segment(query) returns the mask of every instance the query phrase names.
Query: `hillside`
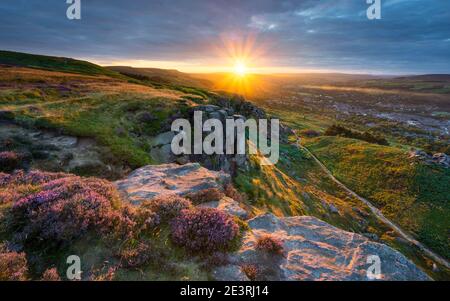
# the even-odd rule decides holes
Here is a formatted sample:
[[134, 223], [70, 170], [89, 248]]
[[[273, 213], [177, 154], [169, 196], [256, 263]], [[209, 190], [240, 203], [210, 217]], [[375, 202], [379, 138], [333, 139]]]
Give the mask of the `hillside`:
[[69, 58], [30, 54], [8, 51], [0, 51], [0, 64], [25, 67], [42, 69], [52, 71], [58, 71], [76, 73], [90, 75], [103, 75], [107, 76], [118, 77], [119, 74], [110, 70], [89, 62]]
[[168, 85], [169, 84], [194, 87], [207, 89], [212, 87], [212, 83], [210, 81], [196, 78], [186, 73], [181, 72], [176, 70], [170, 70], [154, 68], [139, 68], [124, 66], [111, 66], [105, 68], [139, 80], [146, 81], [156, 84]]
[[404, 229], [414, 234], [418, 239], [448, 258], [450, 247], [446, 231], [450, 227], [450, 223], [446, 218], [450, 213], [447, 201], [450, 191], [445, 183], [450, 182], [450, 170], [436, 166], [432, 166], [411, 160], [406, 152], [394, 148], [377, 145], [340, 137], [325, 137], [308, 140], [304, 143], [332, 172], [336, 177], [359, 194], [371, 200], [373, 204], [381, 210], [383, 214], [398, 224]]
[[[16, 63], [0, 67], [0, 149], [2, 164], [0, 188], [0, 240], [5, 243], [0, 252], [8, 254], [9, 241], [21, 246], [18, 254], [31, 254], [38, 259], [30, 263], [30, 277], [38, 280], [46, 268], [63, 266], [50, 261], [62, 254], [82, 254], [95, 267], [85, 275], [90, 279], [155, 279], [159, 280], [178, 279], [206, 280], [213, 278], [215, 265], [224, 265], [224, 255], [239, 251], [244, 238], [258, 239], [249, 232], [249, 225], [259, 232], [256, 222], [268, 213], [273, 213], [281, 223], [289, 223], [289, 216], [311, 216], [316, 218], [291, 219], [310, 232], [306, 222], [310, 221], [336, 233], [341, 241], [348, 242], [347, 236], [357, 232], [385, 251], [391, 257], [402, 261], [407, 259], [392, 250], [397, 250], [409, 259], [407, 266], [412, 279], [425, 279], [415, 265], [435, 279], [447, 279], [449, 272], [406, 241], [372, 214], [364, 204], [331, 181], [310, 156], [297, 147], [291, 129], [285, 128], [282, 133], [281, 160], [276, 166], [262, 166], [259, 157], [217, 156], [171, 156], [170, 149], [172, 120], [181, 117], [191, 119], [194, 110], [200, 110], [210, 117], [227, 118], [238, 116], [264, 118], [266, 112], [241, 97], [172, 83], [157, 85], [147, 80], [99, 73], [92, 71], [74, 72], [79, 61], [71, 60], [66, 64], [54, 59], [19, 55], [31, 62], [41, 62], [42, 66], [30, 68]], [[344, 182], [363, 195], [371, 199], [387, 215], [443, 256], [447, 256], [448, 243], [445, 239], [448, 211], [446, 184], [449, 172], [420, 165], [409, 165], [400, 160], [405, 153], [395, 147], [387, 148], [338, 137], [321, 137], [308, 140], [306, 145]], [[193, 243], [182, 236], [175, 239], [169, 220], [187, 208], [191, 210], [179, 221], [182, 228], [192, 220], [203, 223], [202, 216], [212, 216], [210, 220], [219, 221], [229, 235], [227, 240], [205, 230], [205, 240]], [[312, 124], [318, 132], [332, 122], [309, 115], [299, 119], [297, 111], [272, 102], [267, 113], [277, 115], [294, 129], [308, 129]], [[182, 200], [165, 197], [158, 212], [152, 205], [129, 207], [132, 199], [153, 199], [155, 186], [164, 191], [183, 191]], [[43, 208], [38, 219], [28, 211], [42, 195], [56, 205]], [[57, 238], [58, 246], [44, 246], [26, 238], [34, 236], [36, 242], [47, 237]], [[210, 171], [203, 170], [198, 177], [182, 178], [190, 168], [197, 170], [201, 166], [208, 167]], [[49, 230], [44, 226], [52, 219], [51, 210], [63, 210]], [[80, 197], [99, 203], [98, 207], [78, 206]], [[240, 213], [232, 222], [222, 214], [223, 210]], [[198, 246], [209, 250], [200, 256], [195, 256]], [[205, 205], [220, 209], [206, 213], [201, 208]], [[183, 187], [208, 187], [199, 191], [187, 191]], [[208, 237], [217, 241], [220, 248], [207, 244]], [[73, 225], [65, 216], [78, 216]], [[75, 231], [79, 225], [91, 225], [82, 231]], [[228, 176], [219, 176], [211, 170], [226, 172]], [[16, 168], [25, 169], [25, 173], [13, 172]], [[60, 69], [69, 64], [70, 73]], [[112, 231], [110, 225], [121, 226]], [[299, 251], [286, 246], [289, 252]], [[19, 211], [15, 203], [22, 204]], [[31, 227], [24, 227], [25, 220]], [[7, 52], [5, 62], [11, 56]], [[157, 179], [157, 187], [151, 183]], [[162, 72], [169, 75], [175, 71]]]

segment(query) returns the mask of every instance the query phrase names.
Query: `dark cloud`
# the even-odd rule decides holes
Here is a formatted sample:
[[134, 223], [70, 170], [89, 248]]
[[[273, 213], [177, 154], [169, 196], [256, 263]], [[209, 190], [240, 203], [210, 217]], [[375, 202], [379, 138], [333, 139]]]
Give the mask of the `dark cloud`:
[[67, 5], [65, 0], [3, 0], [0, 4], [0, 48], [4, 49], [105, 60], [130, 60], [134, 59], [168, 61], [214, 61], [214, 48], [220, 47], [223, 35], [228, 34], [256, 36], [260, 44], [264, 44], [265, 54], [270, 60], [269, 65], [315, 69], [331, 69], [343, 71], [442, 73], [450, 73], [450, 1], [432, 0], [383, 0], [382, 20], [369, 21], [366, 17], [366, 0], [299, 0], [295, 1], [265, 0], [207, 0], [203, 1], [189, 0], [156, 1], [140, 0], [129, 1], [117, 0], [82, 0], [82, 21], [69, 21], [65, 15]]

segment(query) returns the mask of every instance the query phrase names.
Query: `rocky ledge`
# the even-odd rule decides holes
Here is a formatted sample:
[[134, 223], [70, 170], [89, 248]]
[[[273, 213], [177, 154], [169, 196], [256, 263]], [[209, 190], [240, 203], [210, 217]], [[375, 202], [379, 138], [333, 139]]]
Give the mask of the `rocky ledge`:
[[230, 176], [224, 172], [207, 170], [198, 163], [189, 163], [184, 165], [171, 164], [153, 165], [149, 165], [138, 169], [134, 171], [125, 179], [115, 182], [118, 189], [128, 201], [136, 205], [145, 200], [150, 200], [160, 195], [169, 194], [177, 194], [182, 196], [190, 193], [194, 193], [203, 190], [213, 188], [222, 188], [231, 181]]
[[[213, 270], [212, 275], [217, 280], [232, 280], [239, 281], [252, 279], [253, 280], [350, 280], [355, 281], [368, 280], [367, 271], [372, 263], [367, 259], [374, 254], [380, 258], [381, 280], [431, 280], [428, 276], [402, 254], [386, 245], [374, 242], [361, 235], [344, 231], [311, 216], [277, 217], [268, 212], [247, 221], [249, 229], [244, 235], [240, 249], [228, 256], [228, 263]], [[134, 171], [125, 179], [115, 183], [118, 188], [131, 203], [138, 204], [144, 200], [150, 200], [157, 196], [172, 194], [184, 195], [210, 188], [223, 188], [230, 180], [229, 175], [223, 172], [211, 171], [202, 167], [197, 162], [183, 165], [171, 164], [147, 166]], [[242, 205], [227, 196], [223, 199], [201, 204], [199, 206], [216, 208], [246, 220], [249, 215]], [[259, 238], [269, 236], [277, 238], [282, 246], [282, 254], [274, 254], [257, 247]]]
[[[245, 236], [240, 250], [230, 256], [230, 264], [216, 269], [213, 273], [216, 280], [247, 280], [244, 267], [253, 267], [253, 276], [258, 280], [335, 280], [358, 281], [368, 280], [367, 271], [372, 263], [367, 259], [373, 255], [379, 256], [381, 272], [380, 280], [392, 280], [396, 281], [415, 280], [431, 280], [428, 276], [402, 254], [383, 244], [373, 242], [361, 235], [344, 231], [311, 216], [300, 216], [279, 218], [270, 213], [258, 216], [248, 221], [250, 229]], [[283, 249], [282, 254], [273, 254], [262, 251], [256, 247], [259, 237], [270, 235], [281, 241]]]
[[410, 152], [409, 153], [409, 158], [412, 159], [416, 159], [420, 161], [424, 162], [427, 164], [436, 164], [441, 166], [445, 168], [450, 168], [450, 156], [444, 153], [438, 153], [431, 155], [430, 155], [423, 151], [419, 150], [415, 150]]

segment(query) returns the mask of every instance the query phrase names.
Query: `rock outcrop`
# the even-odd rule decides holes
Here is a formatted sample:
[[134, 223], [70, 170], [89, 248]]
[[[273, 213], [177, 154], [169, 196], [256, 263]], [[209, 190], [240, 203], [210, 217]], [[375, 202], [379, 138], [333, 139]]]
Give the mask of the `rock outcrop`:
[[231, 181], [230, 176], [224, 172], [207, 170], [198, 163], [190, 163], [183, 165], [177, 165], [177, 164], [150, 165], [140, 168], [134, 171], [125, 179], [115, 182], [116, 186], [126, 199], [136, 205], [145, 200], [150, 200], [159, 195], [166, 194], [177, 194], [181, 196], [210, 188], [222, 188]]
[[[362, 235], [344, 231], [311, 216], [277, 217], [269, 213], [248, 220], [249, 230], [244, 235], [240, 249], [229, 255], [228, 264], [214, 269], [211, 275], [217, 280], [232, 280], [241, 281], [250, 278], [258, 280], [374, 280], [368, 278], [367, 272], [373, 262], [367, 261], [373, 256], [378, 256], [380, 260], [380, 280], [430, 280], [430, 278], [403, 255], [386, 245], [374, 242]], [[202, 167], [197, 162], [183, 165], [171, 164], [151, 165], [135, 170], [125, 179], [115, 183], [126, 199], [137, 205], [144, 201], [165, 194], [174, 194], [183, 195], [209, 188], [222, 188], [230, 182], [230, 176], [224, 172], [212, 171]], [[198, 206], [215, 208], [244, 219], [248, 218], [248, 213], [236, 200], [226, 197], [216, 201], [201, 204]], [[279, 255], [268, 253], [257, 248], [258, 238], [267, 235], [272, 235], [281, 241], [283, 248], [283, 254]], [[246, 270], [257, 270], [251, 275], [245, 275]]]
[[[428, 276], [418, 268], [402, 254], [383, 244], [372, 242], [365, 237], [361, 235], [344, 231], [334, 227], [314, 217], [308, 216], [301, 216], [278, 218], [271, 214], [263, 214], [248, 221], [250, 229], [243, 239], [243, 244], [239, 251], [231, 255], [229, 269], [221, 268], [213, 274], [217, 275], [221, 271], [233, 271], [215, 278], [219, 280], [241, 280], [241, 275], [235, 271], [235, 266], [254, 266], [258, 271], [256, 280], [343, 280], [358, 281], [369, 280], [367, 272], [372, 263], [367, 259], [374, 255], [380, 257], [381, 280], [431, 280]], [[267, 253], [256, 248], [257, 239], [264, 235], [273, 235], [283, 242], [283, 255], [276, 255]], [[238, 275], [234, 279], [233, 275]], [[224, 279], [225, 275], [229, 276]]]
[[30, 168], [75, 173], [88, 176], [100, 176], [108, 178], [115, 178], [122, 177], [126, 172], [126, 168], [122, 166], [110, 164], [101, 154], [106, 154], [110, 151], [105, 147], [101, 146], [93, 139], [66, 135], [62, 134], [57, 131], [29, 128], [9, 122], [0, 120], [0, 152], [6, 150], [12, 150], [20, 154], [23, 159], [28, 162], [21, 167], [25, 169]]
[[249, 215], [247, 211], [241, 207], [240, 208], [239, 203], [231, 198], [227, 197], [224, 197], [218, 201], [214, 201], [201, 204], [199, 207], [203, 207], [214, 208], [221, 210], [231, 215], [233, 215], [245, 220], [246, 219], [247, 219]]
[[426, 163], [427, 164], [437, 164], [445, 168], [450, 168], [450, 156], [445, 154], [446, 153], [438, 153], [431, 155], [430, 155], [423, 151], [419, 150], [414, 150], [409, 153], [409, 158], [412, 159], [416, 159]]

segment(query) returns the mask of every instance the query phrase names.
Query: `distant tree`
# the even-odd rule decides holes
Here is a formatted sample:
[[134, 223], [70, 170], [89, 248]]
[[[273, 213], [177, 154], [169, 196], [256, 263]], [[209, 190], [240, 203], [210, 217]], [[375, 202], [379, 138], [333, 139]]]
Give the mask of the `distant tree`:
[[381, 145], [389, 145], [388, 141], [383, 137], [382, 136], [373, 134], [369, 132], [363, 132], [355, 131], [348, 129], [343, 126], [334, 124], [336, 125], [331, 126], [325, 131], [324, 135], [327, 136], [339, 136], [356, 139], [365, 141], [371, 143], [373, 143]]

